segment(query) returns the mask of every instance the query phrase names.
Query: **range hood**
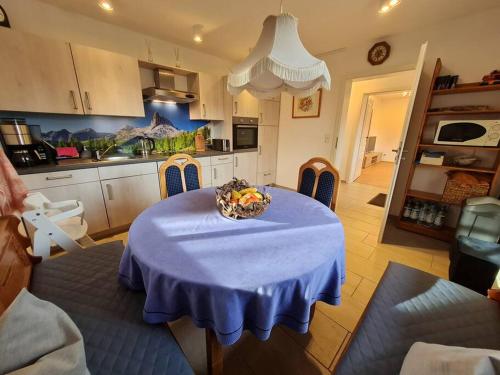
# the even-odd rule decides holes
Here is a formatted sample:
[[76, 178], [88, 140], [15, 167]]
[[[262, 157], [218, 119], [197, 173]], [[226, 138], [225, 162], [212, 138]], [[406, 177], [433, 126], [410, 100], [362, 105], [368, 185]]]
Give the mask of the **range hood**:
[[[154, 78], [155, 86], [143, 89], [142, 91], [144, 100], [147, 101], [155, 101], [179, 103], [189, 103], [198, 100], [199, 97], [197, 93], [185, 91], [178, 88], [180, 85], [179, 80], [185, 79], [185, 77], [179, 76], [172, 71], [165, 69], [160, 69], [158, 68], [154, 70]], [[185, 88], [188, 85], [184, 84]]]

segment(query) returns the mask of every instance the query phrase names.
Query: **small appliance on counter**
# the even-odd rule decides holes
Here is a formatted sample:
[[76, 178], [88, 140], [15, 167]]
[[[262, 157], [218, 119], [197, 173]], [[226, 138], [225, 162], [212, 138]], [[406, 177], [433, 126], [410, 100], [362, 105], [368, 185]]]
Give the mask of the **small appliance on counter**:
[[233, 122], [233, 149], [239, 149], [258, 148], [258, 118], [246, 117], [233, 117], [232, 124]]
[[230, 150], [230, 143], [229, 139], [218, 139], [214, 138], [216, 139], [212, 139], [212, 149], [216, 151], [227, 152], [231, 151]]
[[41, 131], [39, 126], [35, 125], [29, 126], [24, 119], [18, 118], [2, 118], [0, 122], [1, 141], [7, 155], [15, 167], [30, 167], [42, 164], [49, 164], [53, 162], [53, 154], [46, 146], [41, 136]]

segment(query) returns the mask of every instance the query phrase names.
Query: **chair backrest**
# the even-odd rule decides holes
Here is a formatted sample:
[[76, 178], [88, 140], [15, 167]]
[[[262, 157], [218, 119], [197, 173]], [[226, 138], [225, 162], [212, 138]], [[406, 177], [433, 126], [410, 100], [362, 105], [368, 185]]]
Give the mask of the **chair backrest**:
[[162, 199], [173, 196], [180, 193], [192, 190], [198, 189], [202, 186], [201, 165], [196, 159], [187, 154], [175, 154], [168, 159], [159, 167], [160, 189]]
[[299, 173], [297, 191], [302, 194], [309, 196], [319, 201], [329, 207], [334, 211], [335, 209], [337, 199], [340, 180], [338, 171], [334, 168], [328, 160], [320, 157], [316, 157], [311, 159], [301, 166]]
[[461, 236], [470, 237], [488, 242], [498, 243], [500, 236], [500, 200], [493, 197], [480, 197], [467, 199], [463, 207], [457, 227], [455, 235], [456, 237]]
[[0, 315], [7, 308], [21, 290], [28, 287], [31, 274], [32, 264], [40, 260], [27, 254], [26, 248], [30, 245], [29, 241], [21, 236], [17, 230], [19, 219], [14, 216], [2, 216], [0, 219]]

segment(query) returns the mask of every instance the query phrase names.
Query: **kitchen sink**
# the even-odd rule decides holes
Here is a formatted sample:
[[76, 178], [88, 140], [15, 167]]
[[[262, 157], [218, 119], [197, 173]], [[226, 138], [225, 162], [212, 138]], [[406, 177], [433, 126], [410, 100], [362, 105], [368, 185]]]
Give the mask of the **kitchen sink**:
[[113, 154], [111, 155], [107, 155], [98, 160], [99, 162], [114, 161], [119, 161], [133, 159], [137, 158], [133, 155], [125, 154]]

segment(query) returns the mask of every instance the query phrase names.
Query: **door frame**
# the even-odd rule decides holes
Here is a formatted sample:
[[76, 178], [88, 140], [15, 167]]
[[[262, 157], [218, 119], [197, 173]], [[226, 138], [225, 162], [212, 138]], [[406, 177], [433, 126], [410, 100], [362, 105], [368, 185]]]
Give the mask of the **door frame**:
[[416, 74], [411, 88], [409, 101], [402, 131], [401, 138], [395, 163], [392, 179], [386, 199], [384, 212], [377, 241], [379, 243], [382, 241], [385, 230], [390, 209], [401, 162], [403, 155], [407, 151], [403, 149], [405, 145], [408, 131], [413, 111], [418, 88], [422, 74], [428, 46], [428, 42], [426, 41], [421, 46], [419, 52], [415, 69]]

